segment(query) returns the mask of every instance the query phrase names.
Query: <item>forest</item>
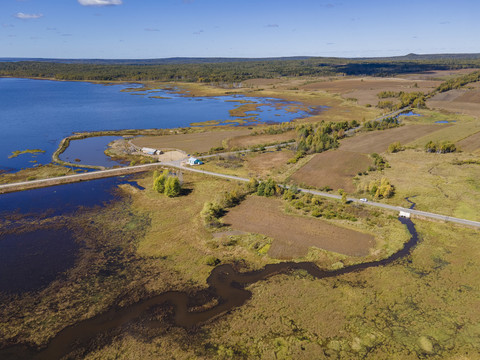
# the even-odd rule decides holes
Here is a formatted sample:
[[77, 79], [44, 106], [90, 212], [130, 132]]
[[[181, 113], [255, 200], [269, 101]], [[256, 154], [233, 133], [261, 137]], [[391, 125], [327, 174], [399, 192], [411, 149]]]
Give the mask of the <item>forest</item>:
[[113, 61], [100, 63], [95, 61], [75, 62], [68, 63], [55, 61], [10, 61], [0, 62], [0, 76], [44, 78], [60, 80], [124, 81], [175, 81], [209, 83], [234, 83], [256, 78], [301, 77], [339, 75], [358, 75], [389, 76], [401, 74], [467, 68], [480, 68], [480, 60], [477, 56], [461, 58], [431, 58], [411, 59], [407, 57], [380, 59], [307, 58], [253, 59], [222, 59], [212, 58], [209, 63], [206, 59], [187, 59], [170, 60], [158, 63], [146, 60], [142, 63], [140, 60], [129, 62]]

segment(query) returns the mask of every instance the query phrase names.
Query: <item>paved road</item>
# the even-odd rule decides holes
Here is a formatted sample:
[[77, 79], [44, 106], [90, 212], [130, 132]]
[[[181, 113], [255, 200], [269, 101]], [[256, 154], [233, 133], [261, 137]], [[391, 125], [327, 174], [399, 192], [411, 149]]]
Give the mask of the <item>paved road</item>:
[[[69, 183], [130, 174], [153, 170], [160, 166], [164, 166], [176, 168], [186, 171], [198, 173], [237, 181], [248, 182], [250, 179], [229, 175], [207, 171], [194, 167], [188, 167], [182, 164], [182, 160], [171, 162], [163, 162], [133, 166], [72, 175], [69, 175], [56, 178], [46, 179], [0, 185], [0, 193], [7, 192], [58, 185], [60, 184]], [[376, 202], [363, 202], [355, 198], [348, 198], [349, 201], [362, 204], [399, 212], [404, 211], [417, 216], [443, 221], [451, 222], [472, 227], [480, 228], [480, 222], [456, 218], [424, 211], [415, 210]], [[299, 188], [299, 191], [333, 199], [341, 199], [341, 196], [324, 192], [314, 190]]]
[[[376, 202], [363, 202], [359, 199], [353, 198], [348, 198], [348, 200], [354, 203], [359, 203], [364, 205], [377, 207], [398, 212], [402, 211], [421, 217], [450, 222], [473, 227], [480, 228], [480, 222], [457, 218], [429, 212], [422, 211]], [[199, 168], [186, 167], [179, 161], [176, 162], [164, 163], [164, 165], [184, 170], [228, 179], [245, 182], [249, 181], [249, 179], [235, 176], [222, 174], [203, 170]], [[299, 191], [328, 198], [337, 199], [341, 199], [341, 196], [325, 192], [307, 189], [298, 188]]]

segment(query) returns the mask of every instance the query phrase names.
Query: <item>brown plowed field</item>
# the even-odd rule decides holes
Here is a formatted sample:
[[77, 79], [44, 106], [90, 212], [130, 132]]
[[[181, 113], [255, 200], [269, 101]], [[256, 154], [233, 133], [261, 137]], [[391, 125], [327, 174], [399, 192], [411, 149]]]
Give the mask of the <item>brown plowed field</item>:
[[304, 166], [291, 177], [298, 185], [303, 183], [318, 188], [328, 186], [335, 190], [342, 189], [350, 193], [354, 191], [353, 178], [357, 173], [367, 170], [369, 165], [372, 165], [372, 160], [366, 155], [355, 152], [336, 150], [317, 154]]
[[283, 203], [279, 200], [270, 198], [250, 196], [238, 206], [230, 210], [224, 218], [224, 223], [231, 225], [232, 229], [267, 235], [275, 239], [269, 251], [271, 257], [282, 259], [290, 259], [306, 255], [311, 246], [351, 256], [364, 256], [369, 254], [369, 249], [373, 247], [375, 243], [374, 236], [333, 225], [322, 220], [285, 214], [282, 210]]
[[374, 131], [361, 134], [355, 136], [344, 140], [341, 143], [340, 150], [369, 154], [374, 152], [378, 153], [386, 151], [391, 143], [399, 141], [402, 144], [406, 144], [416, 139], [438, 130], [439, 130], [446, 126], [452, 126], [448, 124], [429, 124], [425, 125], [409, 125], [381, 131]]
[[464, 139], [457, 143], [458, 148], [459, 148], [463, 151], [468, 152], [472, 152], [476, 151], [480, 149], [480, 132], [478, 132]]
[[379, 99], [377, 95], [380, 91], [409, 92], [415, 92], [419, 91], [427, 93], [431, 91], [438, 86], [441, 82], [432, 80], [410, 80], [398, 78], [380, 78], [370, 77], [358, 78], [337, 79], [331, 80], [321, 81], [310, 83], [301, 87], [304, 90], [320, 90], [340, 94], [345, 98], [354, 98], [358, 100], [358, 104], [363, 105], [367, 104], [376, 105], [379, 100], [391, 100], [396, 102], [396, 99]]
[[296, 137], [295, 131], [290, 131], [280, 134], [265, 134], [252, 136], [248, 135], [238, 136], [231, 138], [228, 142], [229, 148], [239, 147], [237, 148], [247, 147], [266, 144], [277, 142], [283, 142], [295, 139]]
[[149, 147], [157, 149], [179, 149], [189, 153], [200, 152], [200, 153], [209, 151], [213, 147], [223, 146], [222, 145], [223, 140], [238, 136], [243, 136], [249, 134], [252, 130], [244, 129], [237, 130], [217, 131], [212, 131], [201, 133], [182, 134], [158, 136], [149, 136], [139, 137], [132, 140], [133, 144], [140, 147]]
[[466, 88], [453, 90], [439, 94], [427, 101], [427, 107], [445, 110], [452, 112], [470, 115], [480, 118], [480, 82], [466, 85]]
[[282, 151], [273, 151], [251, 156], [246, 159], [249, 172], [253, 176], [262, 178], [268, 175], [275, 170], [281, 170], [287, 166], [287, 161], [294, 156], [294, 151], [284, 150]]

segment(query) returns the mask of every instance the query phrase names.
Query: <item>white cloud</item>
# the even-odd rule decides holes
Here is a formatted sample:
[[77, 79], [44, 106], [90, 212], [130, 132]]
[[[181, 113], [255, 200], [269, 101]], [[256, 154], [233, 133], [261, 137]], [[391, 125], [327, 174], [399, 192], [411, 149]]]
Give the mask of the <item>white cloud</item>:
[[120, 5], [122, 4], [122, 0], [78, 0], [79, 3], [84, 6], [103, 6]]
[[27, 14], [21, 12], [17, 13], [13, 16], [19, 19], [37, 19], [43, 17], [43, 14]]

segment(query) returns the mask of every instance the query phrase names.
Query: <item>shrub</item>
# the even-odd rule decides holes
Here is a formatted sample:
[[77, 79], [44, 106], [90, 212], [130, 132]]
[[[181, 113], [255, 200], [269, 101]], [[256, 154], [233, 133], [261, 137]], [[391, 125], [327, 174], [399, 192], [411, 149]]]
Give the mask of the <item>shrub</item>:
[[219, 218], [224, 214], [224, 210], [219, 204], [210, 202], [206, 202], [200, 214], [203, 220], [205, 225], [208, 227], [220, 227], [221, 225]]
[[205, 264], [210, 266], [214, 266], [218, 265], [221, 261], [221, 260], [212, 255], [211, 256], [207, 256], [205, 259]]
[[390, 144], [388, 148], [388, 152], [392, 153], [396, 153], [404, 150], [405, 149], [401, 144], [400, 142], [395, 142], [391, 144]]

